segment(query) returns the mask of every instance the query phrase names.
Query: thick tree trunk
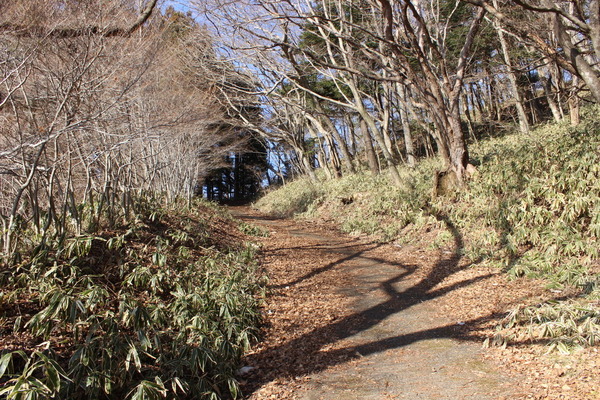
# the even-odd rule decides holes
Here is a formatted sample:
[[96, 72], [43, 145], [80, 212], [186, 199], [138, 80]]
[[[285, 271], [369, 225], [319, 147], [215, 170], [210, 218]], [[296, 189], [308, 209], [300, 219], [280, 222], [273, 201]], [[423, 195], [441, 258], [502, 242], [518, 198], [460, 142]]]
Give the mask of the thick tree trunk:
[[461, 124], [459, 113], [453, 113], [449, 117], [449, 126], [450, 130], [449, 135], [449, 151], [450, 159], [448, 163], [450, 168], [456, 175], [457, 180], [460, 184], [466, 179], [465, 171], [469, 160], [469, 156]]
[[460, 122], [460, 113], [449, 112], [447, 116], [446, 135], [442, 137], [438, 138], [438, 148], [441, 155], [445, 162], [446, 166], [446, 170], [438, 171], [435, 176], [433, 192], [434, 196], [446, 194], [464, 186], [465, 181], [467, 178], [467, 169], [469, 156], [464, 136]]
[[573, 77], [572, 87], [568, 102], [569, 108], [571, 126], [575, 126], [579, 125], [580, 121], [580, 112], [579, 99], [577, 95], [578, 89], [578, 77]]

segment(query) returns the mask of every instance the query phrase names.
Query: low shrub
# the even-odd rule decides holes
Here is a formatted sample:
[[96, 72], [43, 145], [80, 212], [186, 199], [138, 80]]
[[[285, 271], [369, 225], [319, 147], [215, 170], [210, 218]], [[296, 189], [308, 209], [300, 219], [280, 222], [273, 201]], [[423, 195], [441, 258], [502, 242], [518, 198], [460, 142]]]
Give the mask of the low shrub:
[[258, 201], [257, 206], [269, 214], [280, 217], [288, 217], [304, 213], [317, 206], [320, 200], [324, 195], [322, 184], [314, 183], [307, 178], [300, 178], [276, 190], [272, 191]]
[[264, 282], [253, 260], [253, 246], [239, 245], [214, 236], [212, 226], [233, 223], [197, 203], [191, 209], [178, 204], [162, 210], [156, 206], [121, 230], [104, 231], [94, 236], [73, 237], [62, 244], [49, 244], [17, 265], [12, 265], [3, 271], [0, 304], [3, 310], [0, 326], [3, 336], [3, 348], [0, 360], [1, 397], [19, 399], [37, 398], [60, 399], [101, 398], [153, 399], [168, 398], [218, 399], [238, 396], [238, 385], [234, 375], [240, 358], [256, 338], [260, 316], [258, 309]]

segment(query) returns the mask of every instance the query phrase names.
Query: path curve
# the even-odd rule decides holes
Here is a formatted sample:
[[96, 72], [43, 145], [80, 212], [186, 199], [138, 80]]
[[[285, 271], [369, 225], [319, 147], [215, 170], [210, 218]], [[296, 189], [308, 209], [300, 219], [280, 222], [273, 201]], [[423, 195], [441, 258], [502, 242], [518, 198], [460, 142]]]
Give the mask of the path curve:
[[264, 312], [270, 324], [265, 331], [265, 340], [244, 362], [254, 370], [244, 377], [243, 387], [248, 399], [297, 399], [306, 400], [329, 399], [474, 399], [513, 399], [522, 397], [517, 380], [509, 376], [483, 354], [480, 336], [471, 336], [466, 328], [489, 320], [494, 315], [484, 309], [480, 315], [467, 320], [461, 320], [460, 304], [455, 304], [457, 291], [467, 292], [474, 285], [498, 285], [499, 275], [493, 271], [468, 269], [461, 258], [462, 238], [451, 222], [440, 217], [454, 237], [454, 248], [432, 251], [386, 245], [350, 237], [312, 224], [269, 218], [247, 208], [234, 208], [233, 212], [236, 217], [267, 229], [272, 233], [263, 242], [263, 261], [271, 277], [271, 294]]

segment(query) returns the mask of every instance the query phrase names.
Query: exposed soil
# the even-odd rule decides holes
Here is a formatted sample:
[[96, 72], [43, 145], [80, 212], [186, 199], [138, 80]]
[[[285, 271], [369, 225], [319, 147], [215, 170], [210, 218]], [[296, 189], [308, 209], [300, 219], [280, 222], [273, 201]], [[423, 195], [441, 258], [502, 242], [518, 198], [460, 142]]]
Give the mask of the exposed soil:
[[493, 335], [496, 326], [510, 308], [521, 303], [529, 304], [549, 299], [542, 282], [523, 279], [510, 281], [499, 270], [468, 265], [461, 256], [462, 240], [460, 233], [449, 220], [444, 222], [454, 238], [454, 245], [448, 249], [431, 250], [417, 246], [399, 246], [374, 242], [366, 238], [347, 237], [329, 226], [266, 217], [248, 208], [238, 207], [231, 209], [237, 217], [269, 229], [270, 236], [262, 239], [262, 261], [270, 277], [270, 294], [264, 309], [265, 316], [264, 339], [246, 358], [242, 387], [248, 399], [600, 399], [599, 349], [594, 348], [569, 356], [545, 355], [544, 342], [504, 348], [481, 349], [484, 339]]

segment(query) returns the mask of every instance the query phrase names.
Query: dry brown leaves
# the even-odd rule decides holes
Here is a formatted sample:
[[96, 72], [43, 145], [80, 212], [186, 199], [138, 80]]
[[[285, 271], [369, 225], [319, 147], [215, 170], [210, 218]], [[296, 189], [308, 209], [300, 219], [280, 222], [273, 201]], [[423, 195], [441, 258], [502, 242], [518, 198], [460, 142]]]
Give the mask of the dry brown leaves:
[[[510, 281], [498, 269], [471, 267], [453, 253], [453, 249], [427, 250], [422, 247], [401, 247], [390, 244], [373, 246], [368, 240], [346, 237], [330, 227], [287, 220], [266, 219], [250, 209], [236, 211], [250, 222], [261, 224], [271, 230], [271, 236], [262, 240], [262, 262], [270, 277], [271, 292], [263, 311], [267, 324], [264, 328], [264, 340], [245, 358], [245, 364], [255, 369], [242, 377], [242, 387], [249, 400], [297, 398], [310, 373], [333, 369], [356, 358], [356, 354], [336, 349], [336, 342], [341, 335], [338, 329], [352, 324], [354, 318], [350, 299], [344, 295], [344, 287], [359, 290], [341, 266], [347, 261], [347, 249], [366, 254], [371, 258], [399, 265], [410, 265], [416, 267], [406, 279], [408, 284], [421, 289], [412, 291], [417, 296], [423, 296], [412, 301], [427, 301], [434, 305], [440, 316], [456, 321], [459, 327], [456, 338], [482, 343], [485, 338], [493, 335], [496, 326], [510, 308], [523, 303], [530, 304], [549, 299], [540, 282], [522, 279]], [[528, 345], [501, 349], [489, 349], [485, 355], [522, 382], [523, 399], [572, 399], [577, 400], [600, 399], [600, 375], [597, 368], [598, 349], [592, 349], [569, 356], [544, 355], [545, 347]], [[310, 232], [327, 237], [326, 241], [315, 239]]]

